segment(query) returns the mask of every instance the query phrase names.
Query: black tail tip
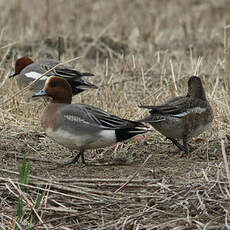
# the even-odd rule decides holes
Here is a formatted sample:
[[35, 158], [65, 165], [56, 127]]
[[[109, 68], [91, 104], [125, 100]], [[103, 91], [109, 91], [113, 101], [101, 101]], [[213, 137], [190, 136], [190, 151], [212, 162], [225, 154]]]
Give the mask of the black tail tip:
[[147, 132], [149, 131], [146, 129], [135, 127], [136, 128], [131, 128], [117, 129], [115, 130], [116, 138], [117, 142], [120, 142], [131, 138], [137, 135], [146, 133]]
[[82, 75], [80, 76], [94, 76], [96, 75], [91, 73], [85, 72], [84, 72], [80, 74]]

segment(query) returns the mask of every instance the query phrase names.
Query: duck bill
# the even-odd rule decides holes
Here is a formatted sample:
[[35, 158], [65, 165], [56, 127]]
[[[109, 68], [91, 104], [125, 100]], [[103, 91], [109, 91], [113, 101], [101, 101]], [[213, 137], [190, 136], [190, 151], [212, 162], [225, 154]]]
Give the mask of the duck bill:
[[36, 97], [47, 96], [48, 95], [46, 91], [44, 90], [43, 90], [39, 91], [39, 92], [34, 94], [32, 97]]
[[17, 73], [15, 73], [11, 75], [8, 77], [11, 78], [17, 76]]

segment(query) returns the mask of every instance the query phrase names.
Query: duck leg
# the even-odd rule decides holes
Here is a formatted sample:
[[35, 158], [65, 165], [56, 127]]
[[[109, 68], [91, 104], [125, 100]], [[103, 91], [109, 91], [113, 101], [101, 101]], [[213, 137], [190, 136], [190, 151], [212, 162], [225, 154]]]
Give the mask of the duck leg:
[[80, 150], [80, 153], [79, 153], [81, 157], [82, 161], [82, 163], [86, 165], [85, 159], [84, 156], [84, 150]]
[[71, 160], [65, 163], [65, 165], [68, 165], [77, 163], [80, 157], [81, 157], [83, 165], [84, 164], [86, 164], [84, 157], [84, 149], [81, 149], [79, 153]]
[[184, 151], [187, 155], [188, 151], [189, 153], [187, 141], [189, 139], [185, 136], [184, 138], [183, 136], [183, 141]]
[[[185, 152], [186, 154], [188, 150], [186, 150], [186, 147], [178, 143], [175, 139], [167, 137], [168, 139], [172, 141], [173, 144], [177, 146], [180, 150]], [[187, 142], [186, 141], [187, 141], [187, 138], [186, 140], [185, 142], [182, 143], [184, 144], [186, 142], [186, 144], [187, 146]], [[184, 138], [183, 140], [184, 141]]]

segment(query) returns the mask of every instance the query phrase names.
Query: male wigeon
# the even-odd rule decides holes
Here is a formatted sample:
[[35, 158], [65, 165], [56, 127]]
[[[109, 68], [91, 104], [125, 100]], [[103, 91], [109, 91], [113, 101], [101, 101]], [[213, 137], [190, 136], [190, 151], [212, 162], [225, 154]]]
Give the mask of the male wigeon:
[[[91, 88], [97, 88], [96, 86], [90, 83], [83, 78], [89, 76], [94, 76], [94, 74], [85, 72], [82, 73], [78, 71], [67, 65], [60, 65], [46, 75], [39, 79], [30, 89], [33, 93], [40, 91], [44, 86], [45, 80], [49, 77], [55, 75], [64, 78], [68, 81], [71, 86], [73, 95], [80, 93], [86, 89]], [[14, 77], [18, 75], [17, 82], [20, 88], [23, 88], [39, 77], [47, 71], [55, 66], [61, 62], [57, 60], [49, 59], [34, 63], [30, 58], [26, 57], [21, 57], [16, 61], [15, 66], [15, 73], [8, 77]]]
[[[200, 78], [195, 76], [191, 76], [188, 81], [188, 92], [186, 96], [177, 97], [169, 99], [166, 103], [158, 106], [148, 106], [142, 105], [141, 108], [145, 108], [150, 109], [150, 116], [138, 121], [143, 122], [147, 122], [151, 124], [154, 128], [173, 142], [178, 148], [188, 154], [188, 150], [187, 139], [197, 136], [206, 130], [210, 125], [213, 120], [213, 112], [211, 107], [209, 103], [206, 98], [205, 91], [202, 85]], [[175, 139], [183, 139], [183, 145], [179, 144]]]
[[45, 107], [41, 119], [41, 125], [45, 130], [47, 135], [58, 143], [70, 149], [77, 149], [81, 151], [74, 158], [66, 164], [78, 162], [79, 158], [82, 157], [82, 163], [85, 163], [84, 156], [84, 151], [87, 149], [92, 149], [99, 148], [111, 145], [117, 142], [123, 141], [132, 137], [138, 134], [142, 134], [147, 132], [146, 126], [139, 122], [123, 119], [108, 113], [98, 108], [89, 105], [76, 103], [71, 104], [72, 98], [72, 92], [70, 84], [63, 78], [52, 76], [47, 79], [45, 83], [44, 89], [34, 95], [34, 97], [44, 96], [48, 96], [52, 98], [52, 102]]

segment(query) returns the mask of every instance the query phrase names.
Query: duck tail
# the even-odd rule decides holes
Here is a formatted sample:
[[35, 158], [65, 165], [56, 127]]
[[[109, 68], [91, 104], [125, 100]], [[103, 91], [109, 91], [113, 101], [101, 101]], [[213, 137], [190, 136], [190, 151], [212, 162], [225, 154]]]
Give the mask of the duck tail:
[[139, 122], [130, 123], [133, 125], [131, 126], [121, 127], [117, 129], [115, 129], [116, 138], [117, 142], [123, 141], [128, 139], [139, 134], [143, 134], [149, 131], [148, 127]]
[[83, 72], [82, 71], [81, 76], [96, 76], [94, 74], [87, 72]]

